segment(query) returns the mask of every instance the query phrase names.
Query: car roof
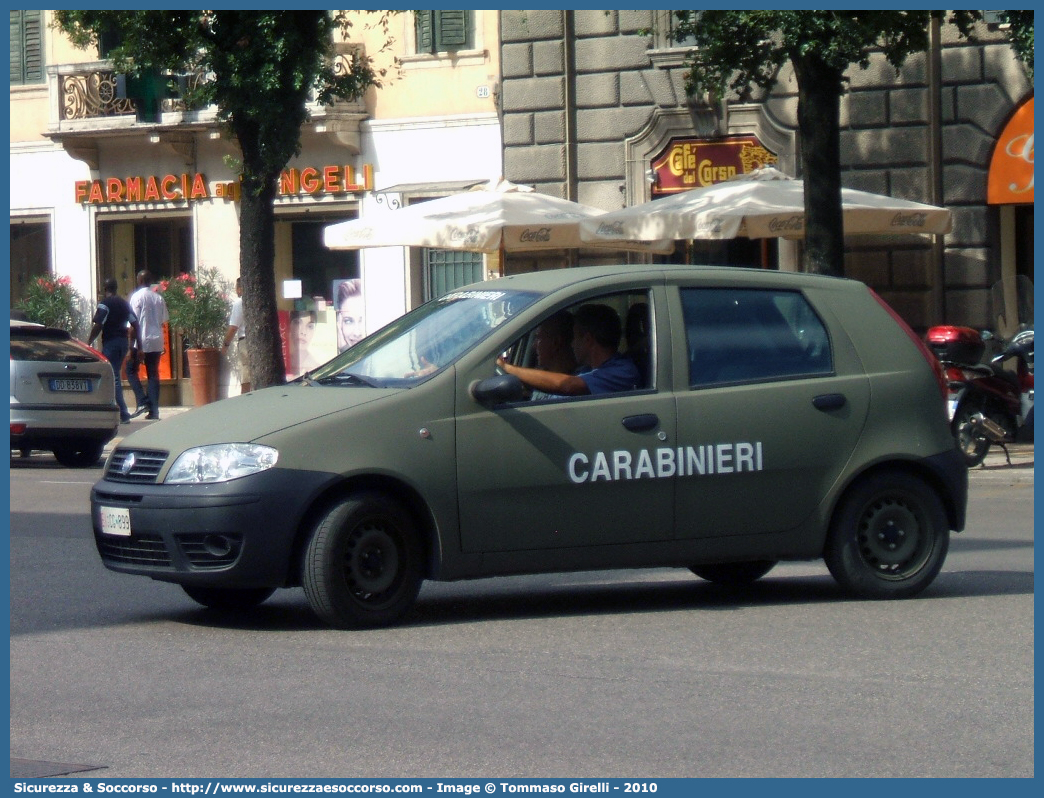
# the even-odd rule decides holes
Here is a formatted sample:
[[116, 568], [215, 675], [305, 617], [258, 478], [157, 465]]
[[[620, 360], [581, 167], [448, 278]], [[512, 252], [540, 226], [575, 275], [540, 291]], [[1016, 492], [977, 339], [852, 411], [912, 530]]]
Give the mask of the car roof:
[[849, 284], [854, 282], [838, 277], [744, 267], [672, 264], [618, 264], [606, 266], [583, 266], [517, 274], [475, 284], [469, 288], [498, 288], [549, 293], [586, 281], [645, 274], [656, 279], [678, 280], [690, 279], [714, 282], [725, 280], [741, 285], [760, 285], [796, 289], [804, 287]]
[[51, 328], [40, 324], [15, 320], [12, 320], [10, 331], [12, 337], [25, 338], [34, 338], [58, 340], [68, 340], [72, 338], [71, 334], [64, 330], [57, 328]]

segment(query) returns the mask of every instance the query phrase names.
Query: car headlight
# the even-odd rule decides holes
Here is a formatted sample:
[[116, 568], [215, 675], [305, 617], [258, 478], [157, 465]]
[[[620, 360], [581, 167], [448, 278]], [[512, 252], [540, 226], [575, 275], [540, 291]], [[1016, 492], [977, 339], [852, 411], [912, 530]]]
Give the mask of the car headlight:
[[224, 482], [263, 471], [274, 466], [278, 458], [278, 451], [272, 447], [246, 443], [225, 443], [192, 448], [185, 451], [175, 461], [164, 481], [173, 484], [195, 484]]

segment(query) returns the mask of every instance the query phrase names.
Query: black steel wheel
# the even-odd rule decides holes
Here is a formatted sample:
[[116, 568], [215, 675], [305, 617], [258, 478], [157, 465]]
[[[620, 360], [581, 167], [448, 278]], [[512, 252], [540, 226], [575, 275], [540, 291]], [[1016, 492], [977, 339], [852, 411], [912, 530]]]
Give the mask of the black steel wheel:
[[341, 628], [362, 628], [384, 626], [395, 623], [407, 612], [418, 594], [423, 577], [423, 550], [412, 517], [399, 503], [381, 493], [359, 493], [338, 502], [326, 512], [315, 527], [304, 557], [302, 576], [303, 587], [310, 604], [319, 617], [330, 625]]
[[779, 562], [774, 560], [758, 561], [715, 563], [690, 566], [690, 571], [702, 579], [727, 586], [743, 586], [754, 582], [769, 572]]
[[828, 536], [824, 557], [831, 574], [849, 592], [865, 598], [902, 598], [917, 594], [932, 582], [942, 567], [948, 550], [949, 524], [940, 498], [925, 482], [913, 475], [897, 472], [882, 472], [870, 476], [850, 488], [835, 514]]
[[252, 609], [265, 601], [275, 592], [275, 588], [224, 588], [208, 586], [188, 585], [182, 584], [182, 589], [192, 599], [202, 605], [212, 609], [228, 611], [240, 611]]
[[61, 465], [73, 468], [86, 468], [95, 465], [101, 456], [105, 444], [92, 441], [73, 441], [57, 446], [53, 450], [54, 456]]

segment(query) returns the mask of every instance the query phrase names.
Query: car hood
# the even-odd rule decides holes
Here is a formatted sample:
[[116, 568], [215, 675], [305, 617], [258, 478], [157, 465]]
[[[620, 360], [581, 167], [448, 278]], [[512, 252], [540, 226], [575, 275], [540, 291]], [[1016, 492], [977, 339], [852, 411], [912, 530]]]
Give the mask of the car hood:
[[405, 389], [383, 389], [364, 387], [307, 386], [301, 383], [264, 389], [201, 406], [153, 424], [126, 437], [119, 445], [126, 447], [157, 449], [175, 452], [202, 445], [227, 442], [249, 442], [311, 420], [332, 414], [343, 413], [398, 393]]

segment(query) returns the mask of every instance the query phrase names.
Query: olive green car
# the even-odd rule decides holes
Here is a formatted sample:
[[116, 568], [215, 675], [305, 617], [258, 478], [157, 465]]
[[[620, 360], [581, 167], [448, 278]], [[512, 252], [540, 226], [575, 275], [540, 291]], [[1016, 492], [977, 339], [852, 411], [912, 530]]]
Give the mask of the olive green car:
[[[455, 291], [409, 313], [295, 382], [208, 405], [139, 430], [117, 445], [91, 495], [93, 527], [102, 562], [112, 570], [178, 583], [192, 599], [211, 607], [244, 608], [263, 602], [276, 588], [302, 586], [315, 613], [334, 626], [361, 627], [395, 623], [409, 610], [424, 579], [446, 580], [555, 571], [676, 566], [716, 582], [740, 584], [756, 580], [780, 560], [823, 560], [847, 591], [869, 598], [907, 597], [929, 586], [943, 564], [951, 531], [964, 528], [968, 477], [949, 432], [936, 361], [913, 334], [864, 284], [841, 279], [731, 268], [621, 266], [569, 269], [507, 277]], [[609, 305], [620, 319], [622, 353], [634, 361], [641, 383], [627, 390], [568, 397], [532, 393], [501, 365], [535, 365], [536, 327], [552, 314], [587, 304]]]

